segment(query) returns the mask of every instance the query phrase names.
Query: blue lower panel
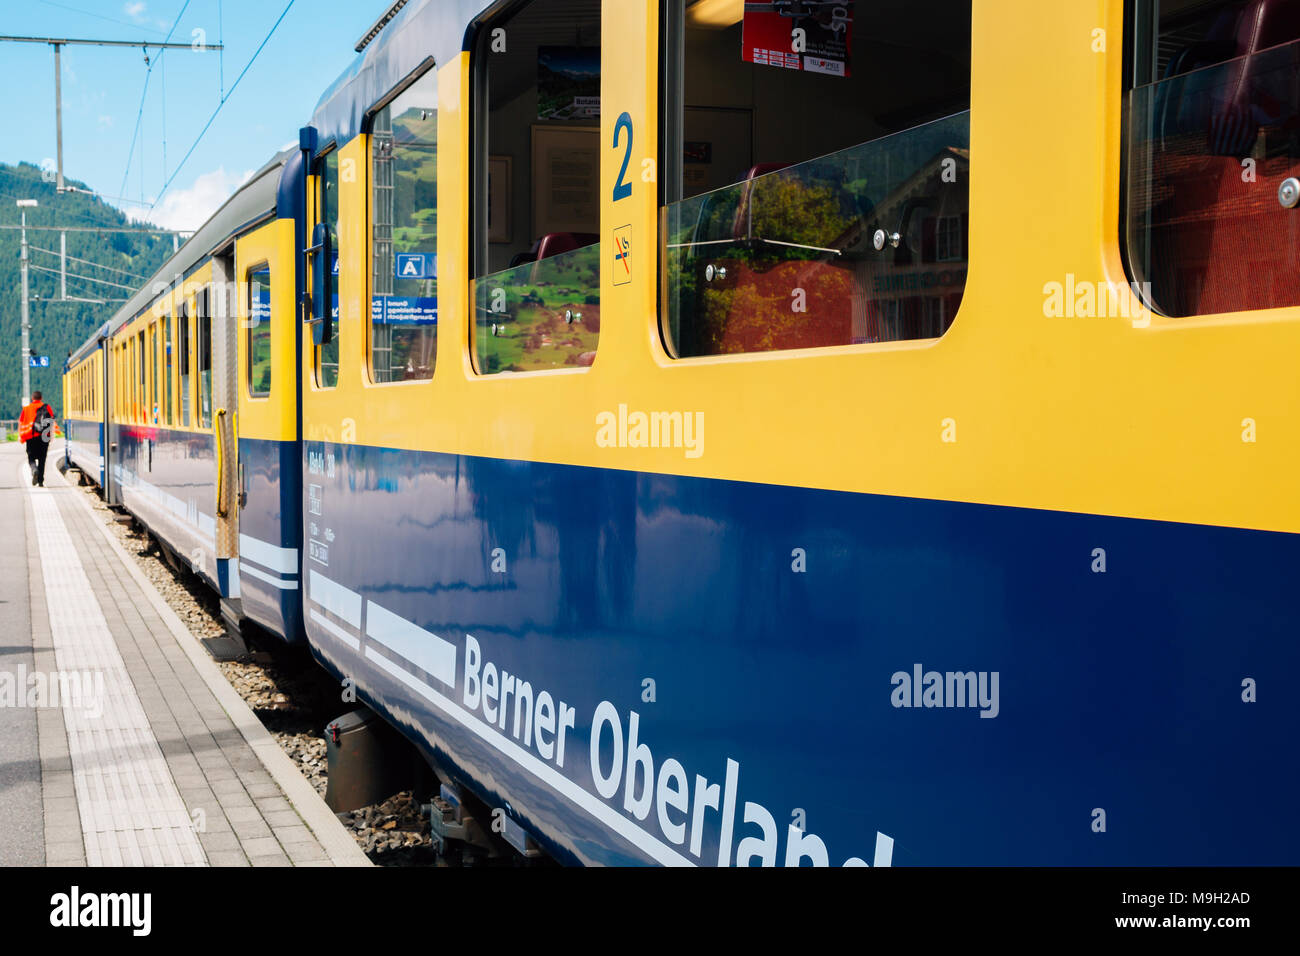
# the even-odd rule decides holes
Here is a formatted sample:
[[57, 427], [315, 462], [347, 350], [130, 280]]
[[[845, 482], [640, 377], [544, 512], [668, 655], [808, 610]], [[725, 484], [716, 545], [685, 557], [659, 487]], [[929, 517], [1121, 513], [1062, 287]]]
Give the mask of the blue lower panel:
[[574, 863], [828, 863], [1206, 865], [1300, 863], [1294, 735], [1300, 724], [1300, 700], [1283, 681], [1300, 670], [1294, 583], [1300, 536], [572, 467], [307, 443], [307, 630], [316, 655], [424, 748], [432, 759]]
[[284, 442], [240, 437], [239, 442], [239, 460], [244, 472], [247, 496], [239, 515], [239, 583], [243, 613], [273, 633], [291, 642], [302, 640], [301, 596], [299, 583], [301, 528], [298, 522], [301, 511], [301, 449], [296, 441]]
[[151, 532], [185, 560], [209, 585], [221, 590], [216, 575], [215, 444], [213, 435], [151, 426], [109, 425], [115, 450], [110, 453], [110, 466], [124, 507], [143, 522]]
[[65, 423], [67, 457], [70, 463], [76, 467], [88, 478], [102, 487], [104, 462], [103, 429], [103, 422], [69, 419]]

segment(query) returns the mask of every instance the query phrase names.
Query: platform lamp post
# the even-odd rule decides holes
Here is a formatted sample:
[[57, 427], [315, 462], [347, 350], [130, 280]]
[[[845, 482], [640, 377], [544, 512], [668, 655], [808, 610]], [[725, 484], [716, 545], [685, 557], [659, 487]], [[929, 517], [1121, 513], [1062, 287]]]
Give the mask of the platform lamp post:
[[29, 307], [29, 277], [28, 262], [29, 258], [26, 234], [26, 209], [38, 207], [37, 199], [19, 199], [16, 204], [21, 210], [21, 337], [22, 391], [21, 404], [24, 408], [30, 399], [31, 390], [30, 386]]

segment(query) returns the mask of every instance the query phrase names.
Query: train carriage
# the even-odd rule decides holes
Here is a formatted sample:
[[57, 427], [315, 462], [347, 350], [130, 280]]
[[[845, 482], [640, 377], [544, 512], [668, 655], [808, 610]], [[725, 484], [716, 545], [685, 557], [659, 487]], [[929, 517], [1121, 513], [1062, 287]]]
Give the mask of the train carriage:
[[[499, 818], [513, 841], [569, 863], [707, 865], [1140, 865], [1293, 863], [1300, 855], [1291, 742], [1300, 705], [1278, 682], [1300, 664], [1289, 579], [1300, 562], [1300, 509], [1291, 493], [1300, 442], [1297, 129], [1300, 5], [1290, 0], [1137, 0], [1061, 6], [1028, 1], [846, 3], [662, 0], [414, 0], [375, 25], [354, 65], [325, 93], [280, 181], [301, 189], [234, 252], [238, 331], [226, 370], [238, 411], [237, 468], [240, 584], [279, 588], [281, 621], [296, 613], [313, 654], [426, 755], [448, 799]], [[153, 447], [146, 421], [132, 426], [133, 463]]]
[[[303, 639], [298, 595], [299, 487], [296, 394], [298, 259], [302, 213], [301, 154], [289, 149], [266, 164], [120, 309], [95, 340], [95, 360], [106, 367], [107, 398], [102, 408], [105, 499], [136, 516], [155, 539], [220, 593], [232, 620], [250, 621], [292, 643]], [[70, 430], [69, 459], [84, 470], [89, 460]], [[242, 381], [235, 379], [242, 358], [251, 371]], [[67, 373], [75, 391], [78, 367]]]
[[64, 412], [65, 464], [76, 468], [86, 479], [104, 488], [106, 411], [104, 407], [105, 379], [104, 349], [108, 328], [107, 324], [68, 358], [64, 372], [63, 406]]

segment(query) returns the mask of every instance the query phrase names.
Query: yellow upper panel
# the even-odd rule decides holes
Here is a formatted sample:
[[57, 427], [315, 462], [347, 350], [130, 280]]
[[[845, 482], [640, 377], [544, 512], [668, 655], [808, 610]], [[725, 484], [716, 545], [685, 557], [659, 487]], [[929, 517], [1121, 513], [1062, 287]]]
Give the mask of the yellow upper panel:
[[[296, 340], [295, 227], [292, 219], [276, 219], [236, 240], [237, 315], [239, 324], [237, 385], [239, 437], [284, 441], [296, 440], [297, 435], [297, 383]], [[249, 305], [248, 274], [264, 264], [271, 271], [271, 383], [269, 396], [253, 397], [249, 387]]]
[[[365, 136], [343, 146], [340, 209], [340, 325], [344, 330], [339, 389], [307, 393], [303, 428], [310, 439], [899, 495], [1300, 532], [1300, 505], [1292, 492], [1300, 458], [1299, 309], [1179, 321], [1154, 318], [1130, 302], [1135, 318], [1048, 318], [1044, 306], [1048, 284], [1127, 282], [1118, 244], [1123, 3], [1117, 0], [1062, 4], [1028, 0], [977, 0], [974, 6], [971, 123], [970, 272], [962, 307], [951, 330], [940, 340], [678, 361], [667, 358], [658, 335], [657, 298], [658, 4], [649, 0], [606, 0], [602, 50], [618, 52], [602, 73], [602, 241], [608, 251], [614, 228], [631, 226], [633, 282], [614, 287], [605, 263], [600, 350], [590, 371], [477, 377], [471, 368], [467, 261], [469, 209], [469, 54], [440, 66], [439, 159], [440, 352], [433, 381], [376, 388], [365, 384], [364, 352], [369, 296], [366, 262], [368, 170]], [[698, 458], [677, 449], [599, 447], [597, 416], [627, 412], [678, 412], [702, 415], [702, 444]], [[611, 190], [623, 153], [612, 148], [615, 121], [626, 110], [635, 130], [631, 197], [614, 203]]]

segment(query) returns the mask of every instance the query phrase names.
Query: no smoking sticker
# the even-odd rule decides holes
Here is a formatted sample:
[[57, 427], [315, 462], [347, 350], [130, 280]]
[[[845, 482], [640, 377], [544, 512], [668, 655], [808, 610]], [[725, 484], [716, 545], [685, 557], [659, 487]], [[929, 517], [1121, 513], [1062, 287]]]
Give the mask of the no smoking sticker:
[[630, 262], [632, 227], [630, 224], [615, 229], [613, 235], [614, 259], [613, 263], [614, 277], [613, 282], [615, 286], [629, 284], [632, 280], [632, 272]]

